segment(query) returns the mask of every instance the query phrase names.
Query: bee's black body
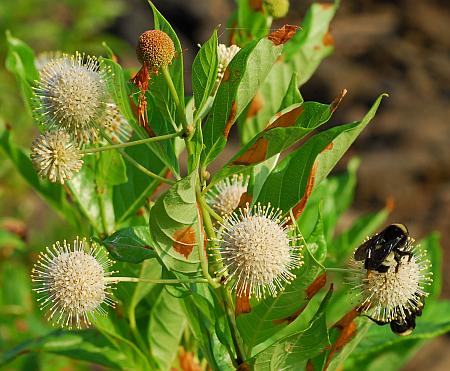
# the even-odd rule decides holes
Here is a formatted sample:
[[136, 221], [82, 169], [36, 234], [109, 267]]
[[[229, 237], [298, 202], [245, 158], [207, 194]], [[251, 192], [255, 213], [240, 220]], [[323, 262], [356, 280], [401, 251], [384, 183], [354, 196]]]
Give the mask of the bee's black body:
[[396, 272], [403, 256], [408, 256], [409, 258], [412, 256], [412, 252], [408, 250], [409, 242], [409, 235], [406, 226], [402, 224], [391, 224], [379, 233], [374, 235], [357, 249], [354, 255], [355, 261], [364, 261], [364, 268], [368, 270], [374, 270], [381, 273], [386, 273], [389, 269], [391, 262], [387, 259], [392, 256], [396, 263]]

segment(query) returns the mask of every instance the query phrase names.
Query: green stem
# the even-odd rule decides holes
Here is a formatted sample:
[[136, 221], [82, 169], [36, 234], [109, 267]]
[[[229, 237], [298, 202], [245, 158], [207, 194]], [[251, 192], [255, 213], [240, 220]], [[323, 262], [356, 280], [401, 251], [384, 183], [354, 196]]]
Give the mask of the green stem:
[[234, 305], [230, 293], [224, 285], [220, 289], [220, 293], [223, 301], [225, 305], [225, 308], [232, 338], [233, 342], [235, 346], [236, 356], [236, 362], [238, 366], [244, 362], [246, 358], [244, 350], [244, 345], [237, 326], [234, 310]]
[[290, 215], [292, 222], [293, 223], [294, 223], [297, 230], [297, 232], [300, 237], [302, 241], [302, 243], [305, 247], [309, 254], [317, 265], [323, 270], [325, 270], [327, 269], [322, 263], [318, 261], [312, 252], [311, 252], [307, 243], [303, 236], [303, 235], [293, 214], [292, 208], [290, 211]]
[[162, 177], [154, 173], [143, 166], [135, 160], [123, 150], [119, 150], [122, 156], [123, 156], [134, 166], [139, 170], [148, 176], [155, 179], [167, 184], [172, 185], [176, 183], [175, 181]]
[[170, 92], [175, 103], [180, 117], [182, 122], [181, 122], [184, 130], [186, 130], [188, 125], [185, 112], [185, 107], [182, 105], [175, 87], [173, 83], [173, 81], [167, 68], [168, 67], [161, 67], [162, 72], [168, 86]]
[[206, 208], [210, 215], [215, 219], [221, 223], [225, 222], [224, 221], [224, 219], [218, 214], [206, 203]]
[[141, 282], [159, 284], [172, 284], [177, 285], [175, 284], [192, 283], [208, 283], [208, 280], [203, 278], [185, 279], [146, 279], [134, 277], [118, 277], [113, 276], [109, 277], [105, 277], [104, 280], [107, 282], [111, 282], [115, 283], [120, 282], [129, 282], [136, 283]]
[[149, 352], [149, 348], [142, 337], [142, 336], [137, 328], [136, 323], [135, 315], [135, 311], [134, 310], [129, 313], [129, 326], [131, 330], [133, 335], [137, 342], [140, 349], [146, 354]]
[[156, 142], [170, 139], [181, 136], [179, 133], [172, 133], [170, 134], [162, 135], [160, 136], [142, 139], [130, 142], [110, 145], [108, 146], [104, 146], [100, 147], [83, 149], [78, 152], [84, 154], [90, 154], [100, 152], [117, 149], [120, 149], [134, 146], [151, 142]]
[[[160, 176], [154, 173], [143, 166], [124, 151], [123, 148], [119, 148], [118, 150], [121, 155], [125, 158], [134, 166], [139, 170], [148, 176], [157, 180], [164, 183], [171, 185], [175, 184], [175, 182], [169, 179]], [[113, 145], [112, 140], [108, 137], [104, 131], [105, 130], [101, 130], [101, 133], [104, 138], [112, 145]]]

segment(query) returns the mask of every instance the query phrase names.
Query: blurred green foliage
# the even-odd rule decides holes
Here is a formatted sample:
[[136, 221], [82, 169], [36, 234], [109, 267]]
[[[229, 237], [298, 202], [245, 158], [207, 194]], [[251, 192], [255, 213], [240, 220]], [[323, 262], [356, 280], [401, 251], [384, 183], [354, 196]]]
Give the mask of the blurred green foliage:
[[[20, 89], [13, 75], [6, 70], [4, 63], [7, 51], [7, 46], [5, 34], [8, 29], [14, 35], [27, 42], [37, 53], [50, 50], [61, 50], [69, 53], [78, 50], [97, 55], [106, 53], [101, 43], [105, 41], [117, 51], [123, 53], [131, 53], [131, 47], [121, 40], [106, 31], [125, 9], [125, 0], [63, 0], [59, 1], [43, 0], [0, 0], [0, 92], [0, 128], [11, 127], [15, 141], [28, 148], [36, 130], [21, 98]], [[44, 322], [32, 296], [29, 271], [38, 251], [50, 241], [73, 236], [76, 232], [39, 198], [24, 181], [11, 163], [2, 153], [0, 158], [0, 353], [29, 338], [34, 338], [49, 332], [49, 326]], [[50, 354], [34, 354], [17, 359], [4, 368], [8, 370], [59, 370], [72, 367], [76, 364], [79, 370], [90, 369], [86, 364]]]

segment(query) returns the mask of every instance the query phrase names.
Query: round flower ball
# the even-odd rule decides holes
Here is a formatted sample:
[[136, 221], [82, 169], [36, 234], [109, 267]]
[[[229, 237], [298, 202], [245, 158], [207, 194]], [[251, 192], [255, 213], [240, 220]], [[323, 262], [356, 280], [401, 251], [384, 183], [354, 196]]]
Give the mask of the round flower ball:
[[231, 213], [238, 207], [242, 195], [247, 191], [248, 181], [248, 177], [245, 177], [241, 174], [235, 174], [231, 177], [228, 177], [216, 184], [213, 188], [207, 195], [207, 201], [214, 211], [221, 215], [226, 215]]
[[296, 244], [297, 238], [291, 236], [292, 231], [286, 220], [281, 218], [281, 210], [273, 208], [269, 205], [265, 206], [257, 205], [252, 208], [247, 204], [244, 209], [240, 209], [226, 217], [218, 232], [218, 241], [223, 268], [217, 273], [225, 275], [225, 284], [229, 284], [232, 290], [236, 291], [237, 296], [254, 296], [258, 300], [265, 297], [269, 294], [274, 297], [289, 283], [296, 277], [292, 270], [302, 265], [302, 257]]
[[165, 67], [171, 63], [175, 55], [175, 47], [171, 38], [164, 32], [160, 30], [149, 30], [140, 35], [138, 45], [136, 51], [137, 57], [140, 63], [144, 65], [145, 64], [152, 70], [157, 70], [161, 67]]
[[48, 318], [52, 323], [61, 327], [74, 328], [81, 328], [89, 326], [97, 314], [103, 315], [107, 313], [101, 304], [113, 306], [114, 302], [110, 296], [110, 285], [114, 282], [114, 278], [110, 277], [111, 272], [107, 271], [112, 263], [106, 256], [102, 255], [97, 245], [88, 243], [86, 239], [81, 240], [77, 237], [74, 241], [72, 246], [65, 241], [61, 245], [59, 241], [39, 255], [39, 259], [33, 268], [31, 276], [35, 286], [33, 290], [40, 295], [39, 299], [41, 310], [46, 311]]
[[97, 139], [100, 130], [109, 119], [107, 108], [109, 97], [107, 86], [107, 80], [108, 70], [100, 69], [100, 65], [96, 57], [84, 56], [78, 53], [73, 56], [64, 54], [56, 56], [41, 67], [39, 72], [40, 78], [36, 83], [35, 92], [35, 111], [36, 117], [47, 130], [64, 130], [81, 142], [88, 143]]
[[401, 321], [405, 319], [408, 314], [420, 313], [422, 309], [424, 299], [428, 294], [424, 288], [432, 282], [430, 267], [430, 261], [422, 254], [411, 248], [412, 256], [403, 256], [398, 264], [394, 264], [390, 266], [387, 272], [379, 272], [375, 270], [366, 270], [364, 267], [364, 262], [354, 262], [353, 264], [357, 270], [354, 283], [360, 303], [359, 309], [363, 314], [380, 323], [388, 323], [394, 321]]
[[82, 155], [79, 150], [77, 145], [73, 142], [69, 134], [64, 131], [58, 130], [56, 131], [50, 131], [40, 135], [34, 140], [32, 144], [30, 157], [34, 168], [40, 176], [54, 182], [58, 182], [63, 185], [66, 180], [70, 180], [81, 168], [83, 164]]

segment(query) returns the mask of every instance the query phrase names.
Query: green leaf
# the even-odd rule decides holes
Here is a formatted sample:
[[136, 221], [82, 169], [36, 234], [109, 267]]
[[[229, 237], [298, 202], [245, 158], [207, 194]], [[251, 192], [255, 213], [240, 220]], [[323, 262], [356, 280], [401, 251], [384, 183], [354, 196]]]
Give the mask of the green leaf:
[[169, 270], [186, 274], [194, 274], [198, 272], [200, 268], [198, 241], [203, 241], [203, 236], [198, 235], [198, 213], [196, 201], [195, 189], [196, 173], [193, 174], [180, 180], [158, 199], [150, 212], [150, 218], [149, 225], [154, 248], [160, 258]]
[[125, 355], [116, 348], [104, 337], [95, 330], [71, 331], [56, 330], [40, 338], [29, 340], [7, 351], [0, 355], [0, 365], [4, 365], [20, 355], [29, 352], [35, 352], [48, 353], [66, 356], [72, 358], [91, 362], [108, 367], [118, 368], [127, 367], [127, 361]]
[[259, 201], [263, 204], [271, 203], [274, 207], [278, 207], [283, 210], [287, 211], [296, 205], [301, 199], [305, 193], [307, 184], [314, 162], [317, 162], [314, 185], [317, 185], [324, 179], [360, 133], [364, 129], [374, 116], [383, 96], [382, 94], [375, 102], [370, 110], [362, 120], [354, 123], [338, 126], [327, 130], [316, 135], [310, 139], [301, 147], [284, 158], [271, 173], [263, 187], [259, 195], [258, 200], [253, 200], [253, 202]]
[[417, 326], [411, 335], [407, 336], [398, 336], [391, 332], [389, 326], [382, 326], [372, 325], [366, 335], [361, 341], [351, 355], [348, 363], [356, 365], [367, 365], [375, 361], [378, 357], [382, 357], [385, 352], [399, 344], [416, 340], [429, 339], [445, 333], [450, 330], [450, 301], [435, 301], [427, 302], [421, 317], [417, 317], [416, 322]]
[[102, 181], [111, 186], [126, 183], [127, 181], [126, 167], [123, 159], [119, 152], [114, 150], [106, 151], [100, 153], [99, 160], [97, 167], [98, 171], [97, 175]]
[[0, 148], [2, 148], [7, 157], [11, 160], [18, 171], [31, 187], [53, 207], [57, 212], [61, 214], [73, 225], [78, 225], [77, 216], [76, 212], [73, 207], [67, 200], [65, 190], [60, 184], [52, 183], [46, 180], [39, 178], [34, 168], [30, 159], [21, 148], [15, 145], [11, 137], [11, 132], [8, 130], [3, 130], [0, 135]]
[[[114, 187], [113, 202], [114, 200], [114, 209], [118, 225], [137, 212], [137, 210], [147, 203], [147, 198], [153, 193], [160, 183], [160, 181], [150, 178], [145, 174], [140, 171], [133, 166], [129, 165], [126, 168], [127, 182]], [[126, 153], [146, 168], [163, 177], [167, 175], [168, 171], [163, 162], [154, 153], [152, 149], [144, 145], [130, 147], [126, 149]]]
[[147, 259], [155, 258], [156, 254], [152, 247], [152, 242], [150, 232], [147, 226], [137, 226], [120, 230], [109, 236], [103, 240], [103, 243], [107, 248], [112, 257], [116, 260], [131, 263], [139, 263]]
[[[251, 303], [252, 309], [250, 313], [242, 314], [237, 317], [237, 324], [244, 341], [245, 346], [250, 350], [259, 344], [258, 349], [261, 351], [276, 340], [278, 340], [277, 334], [281, 331], [290, 331], [286, 329], [288, 321], [284, 320], [296, 313], [308, 303], [305, 291], [317, 276], [321, 269], [315, 260], [323, 261], [326, 255], [326, 245], [323, 236], [323, 226], [321, 221], [318, 221], [315, 234], [307, 242], [309, 248], [301, 252], [304, 257], [302, 267], [292, 272], [296, 275], [296, 279], [292, 283], [285, 286], [285, 290], [279, 293], [276, 298], [268, 297], [258, 302], [253, 300]], [[313, 254], [316, 260], [309, 254]], [[301, 325], [300, 321], [296, 326]]]
[[192, 67], [192, 81], [193, 93], [195, 101], [196, 112], [201, 112], [209, 97], [217, 78], [218, 62], [218, 56], [217, 47], [218, 43], [217, 28], [210, 38], [201, 48], [194, 60]]
[[[229, 355], [225, 346], [221, 343], [216, 335], [217, 328], [214, 324], [215, 321], [214, 312], [209, 301], [204, 297], [200, 295], [191, 295], [183, 298], [183, 308], [187, 318], [189, 326], [194, 336], [200, 347], [202, 353], [208, 361], [208, 365], [214, 370], [219, 370], [230, 371], [235, 369], [232, 365]], [[218, 331], [217, 335], [220, 335]]]
[[443, 270], [442, 261], [442, 250], [439, 242], [440, 236], [438, 233], [434, 232], [419, 242], [418, 246], [420, 246], [419, 251], [424, 251], [427, 255], [431, 262], [431, 270], [433, 274], [432, 278], [433, 282], [431, 286], [430, 296], [429, 296], [428, 300], [436, 300], [440, 295], [442, 288], [442, 274]]
[[211, 186], [222, 179], [235, 173], [244, 172], [255, 164], [267, 160], [285, 150], [330, 119], [335, 107], [333, 103], [329, 105], [313, 102], [306, 102], [302, 104], [293, 104], [271, 118], [265, 130], [257, 135], [237, 152], [222, 170], [215, 174], [209, 186]]
[[206, 165], [213, 161], [226, 144], [229, 132], [232, 126], [254, 96], [258, 88], [265, 79], [282, 50], [283, 45], [276, 45], [266, 37], [257, 42], [253, 42], [241, 49], [228, 66], [218, 90], [214, 102], [203, 129], [203, 135], [205, 147], [203, 162]]
[[[71, 192], [72, 197], [75, 199], [84, 215], [85, 215], [89, 222], [96, 231], [103, 231], [102, 216], [100, 205], [100, 199], [96, 183], [96, 163], [95, 156], [88, 156], [84, 158], [84, 164], [80, 170], [67, 184]], [[106, 192], [106, 188], [102, 191]]]
[[[6, 60], [6, 68], [11, 72], [19, 75], [30, 83], [31, 83], [38, 79], [39, 75], [36, 69], [34, 59], [34, 52], [29, 46], [19, 39], [13, 37], [10, 31], [6, 31], [6, 37], [8, 48], [8, 54]], [[13, 53], [17, 54], [21, 63], [19, 66], [16, 62], [19, 60], [11, 56]]]
[[299, 219], [300, 226], [304, 235], [308, 236], [311, 231], [314, 227], [319, 213], [319, 203], [323, 212], [325, 233], [327, 241], [330, 244], [339, 218], [350, 206], [353, 200], [357, 179], [356, 173], [360, 162], [358, 158], [353, 158], [348, 163], [346, 172], [324, 180], [316, 187], [309, 198], [305, 209]]
[[302, 29], [290, 40], [286, 44], [283, 54], [287, 62], [291, 64], [294, 70], [297, 71], [299, 78], [298, 82], [301, 86], [310, 78], [323, 59], [332, 53], [333, 49], [333, 41], [331, 37], [328, 33], [329, 25], [337, 9], [338, 1], [334, 4], [326, 3], [316, 3], [312, 4], [306, 15], [304, 20], [301, 25]]
[[231, 28], [232, 38], [235, 39], [238, 45], [244, 45], [251, 40], [260, 38], [267, 34], [267, 33], [271, 28], [272, 18], [267, 16], [262, 10], [253, 10], [251, 7], [250, 1], [246, 0], [237, 0], [238, 7], [237, 10], [236, 22]]
[[108, 69], [111, 71], [110, 76], [107, 80], [109, 93], [118, 107], [120, 112], [124, 117], [130, 124], [136, 123], [136, 120], [131, 108], [129, 98], [130, 92], [128, 88], [127, 84], [125, 80], [124, 72], [119, 64], [110, 59], [102, 58], [101, 60], [101, 64], [104, 69]]
[[148, 336], [151, 352], [161, 370], [170, 370], [173, 362], [176, 357], [178, 351], [178, 347], [186, 324], [186, 319], [179, 299], [172, 296], [165, 290], [163, 290], [151, 310], [148, 331]]
[[251, 139], [265, 128], [270, 120], [278, 111], [287, 92], [292, 76], [292, 68], [279, 59], [273, 66], [266, 78], [257, 91], [255, 96], [247, 108], [245, 117], [239, 121], [239, 126], [241, 138], [241, 143], [245, 144]]
[[122, 353], [126, 356], [125, 362], [126, 364], [122, 367], [126, 369], [132, 369], [150, 371], [152, 369], [147, 358], [137, 346], [128, 338], [130, 337], [128, 323], [122, 318], [111, 312], [106, 316], [97, 316], [94, 322], [95, 327]]
[[326, 308], [333, 290], [329, 290], [312, 320], [308, 328], [295, 334], [283, 339], [257, 356], [254, 366], [255, 371], [270, 370], [301, 370], [305, 369], [309, 360], [323, 352], [330, 344], [327, 327], [326, 314]]
[[290, 82], [282, 102], [281, 103], [280, 107], [278, 110], [280, 111], [294, 104], [301, 103], [303, 102], [303, 97], [302, 97], [298, 88], [299, 83], [298, 82], [298, 75], [295, 71], [292, 75]]

